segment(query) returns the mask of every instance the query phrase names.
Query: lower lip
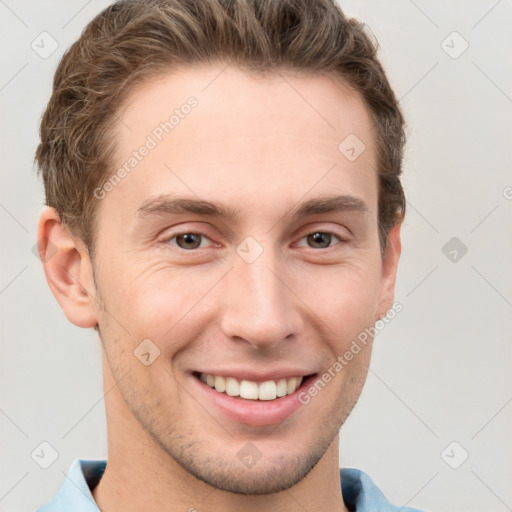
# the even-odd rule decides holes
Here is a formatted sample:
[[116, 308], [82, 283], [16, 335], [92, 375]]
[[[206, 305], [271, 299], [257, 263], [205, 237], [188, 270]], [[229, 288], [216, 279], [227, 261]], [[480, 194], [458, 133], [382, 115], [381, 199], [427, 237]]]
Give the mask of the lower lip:
[[282, 422], [303, 405], [298, 399], [300, 393], [307, 388], [315, 377], [314, 374], [303, 380], [300, 387], [292, 394], [272, 400], [256, 400], [244, 399], [240, 397], [232, 397], [224, 393], [220, 393], [203, 382], [197, 377], [191, 374], [190, 377], [193, 382], [193, 385], [198, 387], [203, 396], [217, 408], [223, 414], [235, 422], [253, 426], [261, 426], [278, 424]]

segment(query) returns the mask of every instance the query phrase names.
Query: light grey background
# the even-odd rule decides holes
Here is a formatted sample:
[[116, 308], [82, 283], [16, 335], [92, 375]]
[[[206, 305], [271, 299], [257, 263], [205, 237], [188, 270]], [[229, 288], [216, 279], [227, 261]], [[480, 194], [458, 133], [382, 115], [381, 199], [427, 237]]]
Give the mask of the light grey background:
[[[404, 180], [409, 208], [403, 231], [403, 250], [395, 298], [403, 304], [403, 311], [378, 335], [367, 383], [360, 400], [341, 432], [340, 465], [361, 468], [375, 480], [391, 501], [399, 505], [409, 504], [435, 512], [512, 510], [512, 427], [511, 342], [512, 274], [509, 263], [512, 252], [512, 174], [512, 116], [511, 1], [501, 0], [433, 0], [341, 1], [347, 13], [361, 18], [369, 25], [381, 44], [381, 57], [407, 117], [409, 141], [404, 166]], [[80, 329], [67, 322], [47, 286], [40, 262], [33, 253], [38, 215], [43, 205], [43, 189], [32, 165], [41, 114], [50, 95], [52, 77], [61, 54], [77, 38], [87, 22], [110, 2], [102, 1], [28, 1], [0, 0], [2, 63], [0, 80], [1, 124], [1, 178], [0, 217], [2, 232], [0, 288], [1, 334], [1, 436], [0, 511], [30, 511], [55, 496], [73, 459], [106, 457], [106, 436], [99, 345], [94, 332]], [[60, 456], [46, 471], [30, 457], [43, 440], [51, 444]], [[32, 40], [48, 51], [52, 44], [44, 30], [59, 43], [56, 51], [44, 60], [31, 47]], [[453, 236], [469, 249], [465, 255], [456, 246], [441, 250]], [[462, 460], [467, 451], [469, 458], [455, 470]]]

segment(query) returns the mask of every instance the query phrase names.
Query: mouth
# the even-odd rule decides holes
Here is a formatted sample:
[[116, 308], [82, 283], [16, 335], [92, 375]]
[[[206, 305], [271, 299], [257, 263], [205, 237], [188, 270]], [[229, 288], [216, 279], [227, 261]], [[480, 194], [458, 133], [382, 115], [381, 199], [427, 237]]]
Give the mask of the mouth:
[[239, 397], [246, 400], [273, 401], [286, 396], [291, 395], [301, 388], [304, 381], [317, 374], [276, 379], [262, 382], [258, 382], [247, 379], [241, 379], [207, 374], [195, 371], [192, 375], [217, 392], [232, 397]]
[[318, 373], [303, 376], [282, 378], [272, 381], [268, 380], [261, 382], [204, 374], [196, 371], [189, 374], [191, 389], [197, 389], [196, 395], [205, 410], [215, 414], [220, 414], [227, 419], [236, 423], [258, 427], [279, 424], [295, 413], [299, 414], [307, 414], [310, 408], [305, 406], [299, 399], [302, 393], [312, 385]]

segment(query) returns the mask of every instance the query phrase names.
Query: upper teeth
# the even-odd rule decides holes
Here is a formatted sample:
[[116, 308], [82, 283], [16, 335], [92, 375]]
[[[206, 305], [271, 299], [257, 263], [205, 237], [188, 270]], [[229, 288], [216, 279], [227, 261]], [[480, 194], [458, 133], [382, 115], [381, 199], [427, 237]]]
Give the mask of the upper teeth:
[[217, 376], [201, 373], [200, 378], [202, 381], [219, 392], [224, 392], [230, 396], [239, 396], [244, 399], [263, 400], [273, 400], [277, 397], [282, 397], [292, 393], [302, 384], [303, 377], [282, 378], [277, 381], [271, 380], [259, 383], [248, 380], [238, 380], [237, 378]]

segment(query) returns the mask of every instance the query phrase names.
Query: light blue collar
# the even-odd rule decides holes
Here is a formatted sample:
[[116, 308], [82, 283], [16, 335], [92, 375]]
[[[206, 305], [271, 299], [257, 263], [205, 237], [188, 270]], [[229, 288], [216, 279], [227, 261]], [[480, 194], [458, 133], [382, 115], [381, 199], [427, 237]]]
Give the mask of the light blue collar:
[[[100, 512], [98, 507], [93, 498], [91, 491], [99, 482], [105, 470], [107, 463], [106, 459], [90, 460], [76, 459], [72, 464], [67, 476], [58, 493], [53, 499], [36, 512]], [[355, 512], [422, 512], [417, 509], [405, 507], [400, 508], [391, 505], [369, 476], [357, 469], [351, 468], [342, 468], [340, 474], [342, 495], [348, 509]]]

